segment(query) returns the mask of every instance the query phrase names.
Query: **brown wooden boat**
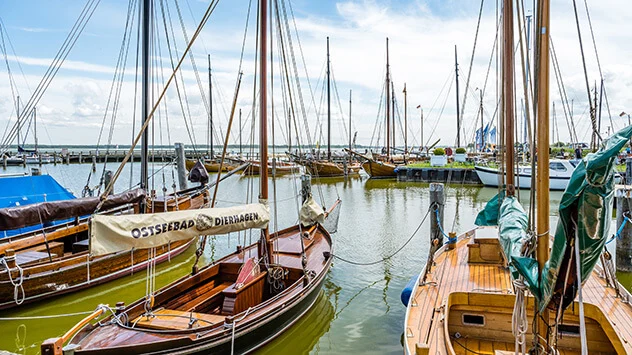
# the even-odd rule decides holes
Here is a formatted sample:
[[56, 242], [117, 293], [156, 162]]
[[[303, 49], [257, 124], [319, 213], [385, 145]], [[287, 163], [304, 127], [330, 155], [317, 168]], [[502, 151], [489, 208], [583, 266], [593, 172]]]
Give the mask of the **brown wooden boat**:
[[[88, 323], [103, 312], [99, 310], [82, 322], [78, 333], [70, 339], [73, 334], [45, 341], [42, 347], [42, 354], [61, 354], [63, 343], [70, 338], [66, 349], [74, 348], [75, 354], [111, 354], [172, 353], [179, 352], [207, 354], [214, 353], [243, 353], [250, 352], [265, 344], [300, 318], [315, 302], [331, 263], [332, 241], [327, 231], [319, 225], [302, 231], [296, 226], [283, 230], [272, 236], [271, 241], [277, 246], [272, 259], [276, 262], [267, 266], [261, 264], [262, 270], [253, 280], [237, 289], [235, 283], [239, 271], [245, 260], [259, 257], [257, 244], [251, 245], [201, 269], [197, 274], [184, 277], [163, 288], [154, 297], [154, 316], [144, 316], [146, 299], [139, 300], [126, 307], [117, 308], [115, 315], [93, 324]], [[271, 292], [274, 282], [282, 282], [284, 289], [278, 293]], [[306, 267], [302, 267], [301, 243], [305, 246]], [[286, 275], [280, 280], [272, 278], [272, 273]]]
[[361, 168], [361, 165], [355, 162], [350, 165], [344, 164], [328, 161], [306, 161], [301, 163], [301, 165], [305, 166], [308, 173], [314, 177], [331, 177], [353, 175], [358, 175]]
[[[497, 229], [493, 227], [478, 227], [459, 236], [454, 250], [443, 246], [434, 255], [432, 263], [428, 264], [418, 278], [410, 300], [405, 320], [405, 354], [514, 354], [515, 338], [511, 328], [515, 299], [510, 271], [504, 265]], [[603, 268], [597, 267], [583, 287], [589, 354], [632, 354], [632, 344], [627, 340], [632, 338], [632, 308], [629, 302], [632, 297], [619, 283], [615, 289], [605, 280]], [[580, 354], [579, 329], [579, 306], [575, 301], [564, 314], [562, 325], [558, 325], [562, 335], [558, 342], [558, 354]], [[527, 318], [533, 320], [534, 301], [533, 296], [526, 299]], [[534, 337], [530, 325], [526, 334], [527, 339]]]
[[397, 166], [393, 164], [386, 162], [379, 161], [371, 159], [369, 159], [362, 163], [362, 167], [368, 175], [372, 178], [393, 178], [397, 176], [395, 170]]
[[[42, 230], [0, 240], [0, 252], [12, 272], [8, 273], [5, 267], [0, 270], [0, 310], [14, 307], [18, 304], [27, 304], [94, 286], [129, 274], [145, 268], [147, 264], [147, 250], [135, 250], [97, 257], [90, 257], [88, 251], [88, 219], [84, 218]], [[200, 208], [208, 202], [209, 198], [207, 188], [196, 188], [165, 197], [157, 197], [149, 201], [148, 206], [150, 212], [157, 212]], [[157, 262], [165, 261], [185, 251], [193, 241], [189, 240], [167, 244], [157, 248]], [[109, 214], [138, 213], [138, 201], [103, 212]], [[21, 283], [15, 295], [15, 283]]]
[[[220, 163], [206, 160], [203, 161], [204, 166], [208, 172], [219, 172], [220, 167]], [[187, 170], [191, 170], [194, 166], [196, 162], [195, 160], [186, 159], [185, 165]], [[235, 168], [236, 167], [230, 164], [224, 163], [224, 165], [222, 168], [222, 172], [226, 172], [231, 170]]]
[[[276, 176], [287, 175], [295, 173], [299, 173], [299, 168], [296, 164], [287, 162], [281, 162], [277, 161], [273, 167], [270, 163], [267, 168], [269, 176]], [[260, 161], [250, 161], [250, 165], [243, 170], [243, 175], [260, 175]]]

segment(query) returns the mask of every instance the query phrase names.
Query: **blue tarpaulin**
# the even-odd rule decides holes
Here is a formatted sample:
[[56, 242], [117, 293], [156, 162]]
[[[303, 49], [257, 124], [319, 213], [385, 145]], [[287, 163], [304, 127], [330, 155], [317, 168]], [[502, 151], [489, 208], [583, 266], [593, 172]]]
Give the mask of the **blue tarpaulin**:
[[[76, 197], [62, 186], [53, 178], [49, 175], [41, 175], [39, 176], [30, 176], [6, 177], [0, 178], [0, 208], [17, 207], [41, 202], [45, 202], [74, 199]], [[23, 228], [4, 231], [0, 231], [0, 238], [20, 234], [44, 227], [40, 224]], [[51, 223], [44, 223], [47, 226], [64, 223], [67, 221], [56, 221]]]

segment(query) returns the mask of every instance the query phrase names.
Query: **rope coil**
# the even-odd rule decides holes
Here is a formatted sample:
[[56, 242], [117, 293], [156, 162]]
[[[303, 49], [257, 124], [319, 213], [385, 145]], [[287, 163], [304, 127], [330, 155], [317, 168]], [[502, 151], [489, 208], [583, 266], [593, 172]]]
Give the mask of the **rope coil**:
[[[25, 299], [25, 293], [23, 285], [23, 279], [24, 281], [23, 273], [23, 269], [16, 263], [15, 269], [17, 269], [19, 275], [15, 281], [12, 275], [12, 270], [8, 265], [7, 260], [14, 260], [16, 256], [10, 256], [12, 257], [0, 258], [0, 264], [7, 270], [7, 274], [10, 282], [14, 288], [14, 300], [17, 305], [21, 305]], [[21, 289], [22, 296], [20, 299], [19, 295]]]

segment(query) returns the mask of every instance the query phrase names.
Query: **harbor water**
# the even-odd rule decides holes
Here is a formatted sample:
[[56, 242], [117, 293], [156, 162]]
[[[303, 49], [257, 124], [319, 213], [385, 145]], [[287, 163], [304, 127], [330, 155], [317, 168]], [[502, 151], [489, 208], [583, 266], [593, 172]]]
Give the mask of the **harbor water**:
[[[429, 243], [430, 214], [405, 248], [393, 255], [410, 238], [427, 214], [429, 206], [429, 188], [427, 184], [398, 182], [394, 180], [369, 180], [364, 175], [360, 178], [333, 178], [313, 180], [312, 189], [315, 200], [329, 206], [339, 197], [342, 201], [338, 230], [333, 236], [335, 255], [361, 264], [384, 260], [372, 265], [355, 265], [335, 259], [323, 289], [313, 308], [291, 328], [257, 353], [264, 354], [401, 354], [405, 308], [400, 301], [400, 292], [412, 276], [420, 272], [427, 258]], [[113, 305], [120, 300], [129, 303], [143, 296], [146, 291], [146, 272], [143, 271], [108, 283], [39, 303], [0, 312], [0, 349], [20, 354], [38, 354], [42, 340], [61, 335], [85, 315], [44, 318], [50, 315], [62, 315], [92, 311], [100, 304]], [[446, 186], [444, 231], [463, 232], [472, 227], [477, 213], [497, 193], [496, 189], [456, 185]], [[281, 177], [270, 185], [271, 229], [283, 228], [297, 223], [300, 183], [298, 176]], [[61, 165], [42, 166], [42, 172], [51, 175], [79, 197], [85, 185], [93, 187], [98, 184], [104, 165], [98, 164], [95, 173], [90, 174], [91, 164]], [[235, 175], [222, 182], [218, 192], [217, 207], [225, 207], [244, 203], [257, 196], [258, 178]], [[206, 246], [201, 264], [210, 263], [235, 250], [237, 246], [257, 239], [257, 233], [235, 234], [212, 237]], [[156, 283], [160, 287], [190, 272], [195, 256], [195, 248], [191, 247], [183, 254], [159, 265]], [[173, 191], [175, 168], [155, 165], [149, 168], [153, 178], [150, 187], [162, 195], [163, 188]], [[118, 192], [130, 187], [130, 181], [138, 181], [139, 170], [136, 165], [130, 177], [130, 166], [126, 166], [114, 190]], [[551, 192], [551, 212], [556, 215], [562, 192]], [[0, 173], [19, 173], [26, 170], [21, 167], [10, 167]], [[521, 201], [527, 206], [529, 192], [521, 190]], [[17, 317], [38, 317], [34, 319], [6, 320]], [[630, 278], [623, 278], [624, 285], [629, 288]], [[109, 163], [107, 168], [114, 170], [118, 164]]]

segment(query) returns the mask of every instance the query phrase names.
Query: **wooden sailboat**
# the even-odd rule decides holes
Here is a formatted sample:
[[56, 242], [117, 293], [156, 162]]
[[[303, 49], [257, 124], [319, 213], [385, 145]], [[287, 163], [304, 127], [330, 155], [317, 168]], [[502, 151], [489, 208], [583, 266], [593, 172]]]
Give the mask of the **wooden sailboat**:
[[[313, 159], [297, 160], [299, 164], [305, 166], [308, 173], [314, 177], [332, 177], [352, 175], [358, 174], [360, 170], [360, 165], [350, 160], [345, 160], [342, 162], [337, 162], [332, 159], [331, 146], [331, 77], [329, 43], [329, 37], [327, 37], [327, 123], [327, 158], [323, 160], [317, 159]], [[349, 130], [351, 130], [351, 126], [349, 126]]]
[[[388, 37], [386, 40], [386, 77], [385, 81], [386, 103], [386, 138], [385, 155], [376, 157], [358, 154], [357, 155], [363, 158], [362, 169], [372, 178], [392, 178], [397, 176], [395, 169], [397, 168], [391, 156], [391, 137], [394, 136], [394, 116], [391, 123], [391, 110], [393, 110], [391, 96], [391, 89], [389, 56]], [[391, 129], [391, 124], [393, 125], [393, 129]]]
[[[620, 354], [631, 353], [632, 319], [631, 295], [618, 283], [611, 260], [604, 246], [611, 215], [613, 179], [612, 168], [616, 154], [632, 134], [632, 126], [622, 130], [596, 154], [581, 163], [560, 205], [560, 219], [550, 257], [548, 165], [548, 88], [549, 2], [539, 1], [537, 13], [541, 15], [538, 33], [540, 40], [537, 138], [539, 150], [545, 153], [538, 157], [537, 186], [537, 225], [532, 238], [527, 232], [528, 217], [513, 194], [513, 149], [507, 149], [507, 187], [500, 211], [499, 226], [482, 226], [466, 232], [442, 245], [441, 238], [436, 240], [427, 264], [415, 282], [407, 303], [404, 350], [406, 354]], [[504, 1], [504, 86], [505, 146], [513, 147], [513, 90], [513, 62], [512, 1]], [[498, 217], [499, 199], [486, 207]]]
[[[71, 219], [71, 221], [0, 240], [0, 306], [0, 310], [42, 300], [94, 286], [146, 268], [148, 264], [148, 254], [146, 250], [129, 250], [96, 257], [89, 254], [89, 218], [98, 209], [100, 214], [122, 215], [149, 212], [178, 211], [203, 207], [209, 200], [208, 186], [203, 185], [161, 196], [147, 196], [145, 190], [148, 186], [148, 150], [147, 135], [144, 133], [141, 154], [141, 188], [105, 198], [91, 197], [63, 201], [45, 202], [25, 206], [0, 209], [0, 230], [7, 230], [54, 221]], [[142, 116], [145, 121], [148, 117], [149, 59], [149, 45], [148, 41], [149, 19], [145, 16], [146, 28], [143, 44], [143, 94]], [[155, 251], [155, 262], [165, 261], [185, 251], [194, 239], [190, 239], [158, 246]], [[112, 184], [105, 189], [112, 190]]]
[[[208, 56], [209, 98], [209, 116], [207, 132], [208, 138], [207, 142], [209, 149], [207, 153], [208, 157], [204, 158], [199, 158], [208, 172], [220, 172], [218, 171], [226, 172], [235, 168], [236, 166], [227, 163], [221, 164], [215, 157], [213, 139], [214, 141], [213, 132], [213, 97], [212, 72], [210, 54]], [[196, 160], [186, 159], [185, 165], [187, 170], [191, 170], [195, 165], [197, 161]]]
[[[105, 313], [103, 306], [79, 323], [61, 337], [45, 341], [41, 346], [42, 354], [61, 354], [71, 349], [76, 354], [108, 354], [113, 352], [128, 354], [153, 353], [248, 353], [270, 341], [294, 323], [313, 306], [332, 262], [332, 241], [329, 234], [319, 222], [313, 222], [306, 227], [301, 224], [270, 234], [266, 225], [261, 231], [261, 237], [259, 241], [174, 282], [151, 295], [137, 301], [128, 306], [120, 305], [105, 319], [95, 323], [90, 323]], [[261, 0], [259, 4], [259, 46], [260, 154], [262, 162], [267, 162], [267, 28], [267, 1]], [[268, 169], [261, 170], [259, 199], [265, 203], [268, 198]]]

